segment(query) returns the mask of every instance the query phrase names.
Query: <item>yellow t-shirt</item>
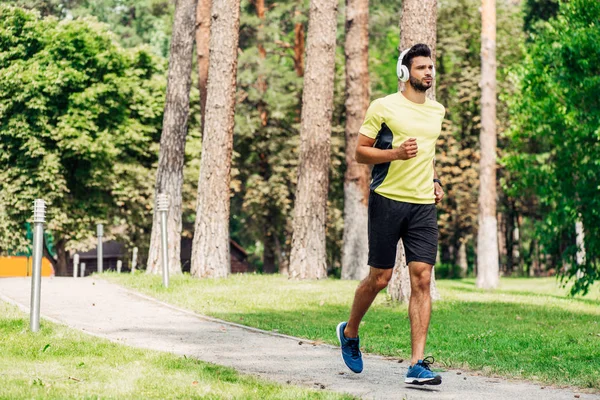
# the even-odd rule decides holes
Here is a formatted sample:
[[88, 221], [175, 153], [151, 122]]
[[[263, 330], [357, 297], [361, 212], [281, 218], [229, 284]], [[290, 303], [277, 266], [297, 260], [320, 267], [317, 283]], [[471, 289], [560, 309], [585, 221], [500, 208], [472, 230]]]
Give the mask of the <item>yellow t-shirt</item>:
[[412, 137], [416, 138], [418, 149], [417, 157], [407, 160], [400, 160], [374, 165], [372, 173], [371, 190], [387, 198], [398, 201], [420, 204], [431, 204], [435, 202], [433, 175], [433, 164], [436, 142], [441, 132], [442, 123], [445, 113], [445, 108], [438, 102], [428, 99], [422, 104], [415, 103], [407, 99], [400, 91], [372, 102], [367, 111], [364, 122], [359, 131], [363, 135], [376, 140], [374, 147], [382, 149], [397, 148], [405, 141]]

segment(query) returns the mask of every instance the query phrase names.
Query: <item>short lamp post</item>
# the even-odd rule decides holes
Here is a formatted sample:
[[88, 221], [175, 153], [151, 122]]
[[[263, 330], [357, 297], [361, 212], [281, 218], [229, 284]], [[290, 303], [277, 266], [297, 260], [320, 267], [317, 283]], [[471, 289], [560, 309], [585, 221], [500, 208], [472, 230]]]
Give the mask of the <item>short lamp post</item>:
[[102, 274], [103, 270], [103, 249], [102, 245], [103, 229], [103, 225], [101, 224], [97, 224], [96, 229], [98, 241], [97, 248], [97, 272]]
[[40, 327], [41, 278], [41, 267], [43, 251], [43, 241], [45, 217], [45, 211], [46, 209], [44, 200], [40, 199], [34, 200], [33, 217], [34, 226], [33, 247], [32, 287], [31, 292], [30, 317], [30, 330], [33, 332], [38, 332]]
[[168, 250], [167, 227], [167, 215], [169, 206], [169, 202], [167, 194], [158, 194], [157, 199], [157, 210], [160, 214], [161, 228], [161, 252], [162, 266], [163, 284], [165, 288], [168, 288], [169, 284]]

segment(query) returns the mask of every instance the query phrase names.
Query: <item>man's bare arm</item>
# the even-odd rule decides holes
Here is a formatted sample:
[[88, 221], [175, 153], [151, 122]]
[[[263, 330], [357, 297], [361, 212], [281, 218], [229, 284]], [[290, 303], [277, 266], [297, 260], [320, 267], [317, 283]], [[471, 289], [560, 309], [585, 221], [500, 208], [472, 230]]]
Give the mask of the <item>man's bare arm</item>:
[[[434, 182], [434, 187], [435, 203], [439, 203], [441, 201], [444, 196], [444, 191], [442, 187], [438, 182]], [[439, 179], [438, 175], [435, 168], [435, 161], [434, 159], [432, 163], [433, 169], [434, 179]]]
[[357, 162], [363, 164], [369, 164], [374, 165], [399, 160], [407, 160], [416, 157], [418, 151], [418, 147], [415, 138], [411, 138], [406, 141], [398, 148], [385, 150], [379, 149], [373, 147], [375, 140], [359, 133], [355, 157]]

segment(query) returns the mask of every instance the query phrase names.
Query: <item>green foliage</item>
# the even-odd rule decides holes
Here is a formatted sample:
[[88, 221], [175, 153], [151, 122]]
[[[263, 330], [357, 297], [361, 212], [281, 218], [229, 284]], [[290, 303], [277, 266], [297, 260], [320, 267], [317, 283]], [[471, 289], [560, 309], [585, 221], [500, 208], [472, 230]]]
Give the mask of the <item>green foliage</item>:
[[22, 228], [31, 215], [32, 202], [37, 197], [47, 201], [49, 213], [47, 220], [56, 242], [71, 242], [72, 247], [91, 236], [93, 224], [104, 221], [121, 228], [119, 234], [132, 238], [142, 230], [150, 208], [148, 202], [153, 187], [151, 170], [155, 162], [164, 100], [164, 62], [146, 49], [123, 50], [104, 26], [91, 20], [59, 21], [53, 18], [40, 19], [35, 13], [0, 5], [0, 169], [0, 249], [23, 250], [27, 245]]
[[134, 47], [144, 44], [149, 45], [157, 55], [167, 57], [168, 55], [173, 17], [174, 3], [167, 0], [143, 0], [139, 1], [121, 0], [0, 0], [0, 4], [5, 3], [40, 12], [43, 17], [54, 16], [60, 20], [65, 19], [76, 19], [88, 17], [93, 17], [108, 25], [111, 32], [115, 33], [122, 46], [127, 47]]
[[[525, 62], [514, 70], [514, 78], [522, 93], [511, 101], [512, 125], [510, 132], [511, 150], [504, 160], [506, 166], [512, 173], [512, 180], [506, 183], [506, 192], [518, 198], [532, 196], [538, 201], [541, 218], [536, 230], [545, 251], [567, 266], [560, 271], [568, 279], [576, 279], [572, 292], [587, 292], [591, 283], [600, 277], [600, 155], [600, 97], [600, 68], [597, 61], [600, 57], [600, 3], [594, 0], [575, 0], [567, 3], [561, 3], [558, 16], [539, 27], [533, 41], [527, 45]], [[585, 229], [585, 264], [576, 266], [575, 221], [582, 221]]]

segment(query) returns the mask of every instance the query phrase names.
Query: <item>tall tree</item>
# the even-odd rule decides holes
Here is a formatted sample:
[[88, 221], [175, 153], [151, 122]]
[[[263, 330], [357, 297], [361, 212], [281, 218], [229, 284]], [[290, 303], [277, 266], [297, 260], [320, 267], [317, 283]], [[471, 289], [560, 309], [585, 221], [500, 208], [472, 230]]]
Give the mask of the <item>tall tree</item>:
[[210, 16], [212, 0], [198, 0], [197, 6], [196, 25], [196, 47], [198, 70], [198, 83], [200, 94], [201, 127], [204, 128], [204, 124], [206, 103], [206, 88], [208, 79], [209, 57], [210, 25]]
[[[425, 43], [430, 47], [432, 54], [432, 59], [435, 63], [436, 45], [437, 13], [437, 0], [406, 0], [402, 2], [402, 11], [400, 25], [400, 52], [418, 43]], [[396, 264], [394, 268], [393, 275], [388, 287], [388, 292], [394, 300], [407, 301], [410, 297], [410, 278], [404, 254], [405, 254], [402, 241], [400, 240], [398, 246]], [[431, 294], [433, 299], [439, 298], [435, 284], [435, 276], [432, 270], [431, 289]], [[427, 93], [427, 97], [435, 101], [435, 79], [432, 86]]]
[[293, 231], [290, 261], [290, 276], [298, 279], [321, 278], [327, 277], [326, 248], [326, 214], [329, 172], [331, 130], [331, 121], [333, 110], [333, 89], [335, 65], [337, 0], [311, 0], [307, 41], [306, 69], [304, 79], [303, 101], [301, 119], [301, 138], [297, 186], [294, 210]]
[[476, 284], [478, 288], [493, 289], [497, 288], [499, 281], [498, 235], [496, 209], [496, 145], [497, 141], [496, 130], [496, 13], [495, 0], [482, 0], [481, 66], [481, 127], [480, 142], [481, 150], [478, 230], [477, 253], [477, 279]]
[[368, 66], [368, 49], [369, 39], [368, 34], [369, 0], [346, 0], [346, 31], [345, 46], [346, 68], [346, 119], [345, 132], [346, 142], [345, 151], [347, 168], [344, 179], [344, 225], [342, 259], [342, 279], [363, 279], [368, 273], [369, 268], [367, 264], [368, 252], [367, 219], [367, 208], [369, 192], [369, 166], [357, 163], [354, 156], [359, 130], [369, 104], [370, 94], [370, 86]]
[[55, 264], [57, 275], [67, 274], [69, 251], [89, 249], [96, 222], [111, 222], [106, 226], [107, 236], [130, 242], [139, 242], [149, 225], [148, 199], [154, 191], [146, 179], [156, 161], [156, 153], [147, 149], [158, 149], [164, 97], [163, 61], [146, 49], [124, 50], [105, 26], [84, 20], [58, 22], [55, 18], [40, 19], [38, 13], [0, 5], [0, 155], [0, 252], [26, 252], [29, 245], [25, 225], [31, 215], [31, 204], [35, 198], [44, 198], [48, 208], [48, 229], [51, 233], [58, 256]]
[[203, 133], [203, 144], [198, 191], [194, 237], [192, 250], [191, 271], [195, 277], [224, 277], [228, 275], [230, 270], [229, 226], [230, 210], [230, 178], [233, 142], [234, 117], [240, 12], [240, 0], [226, 0], [213, 3], [211, 11], [212, 18], [210, 30], [209, 77], [207, 88], [207, 100]]
[[[171, 273], [181, 273], [180, 251], [181, 245], [182, 219], [182, 188], [185, 145], [188, 125], [189, 105], [196, 10], [196, 0], [178, 0], [176, 5], [174, 18], [167, 83], [167, 92], [163, 122], [163, 131], [161, 137], [158, 166], [155, 189], [155, 196], [160, 193], [168, 194], [169, 200], [169, 211], [167, 219], [167, 231], [169, 247], [169, 269]], [[158, 274], [162, 272], [160, 257], [160, 219], [155, 211], [153, 221], [147, 265], [147, 273]]]

